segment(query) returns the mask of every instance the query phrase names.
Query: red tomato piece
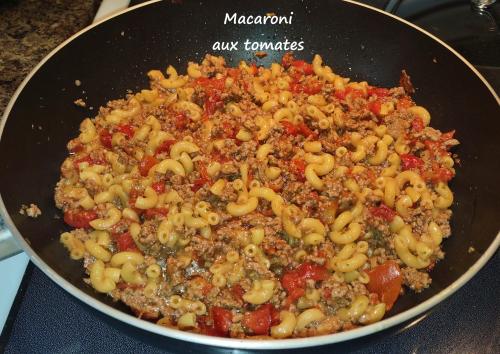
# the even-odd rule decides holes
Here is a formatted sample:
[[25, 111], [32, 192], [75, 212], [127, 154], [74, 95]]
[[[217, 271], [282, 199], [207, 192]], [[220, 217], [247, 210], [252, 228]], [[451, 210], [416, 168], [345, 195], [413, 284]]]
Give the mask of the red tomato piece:
[[197, 319], [198, 326], [200, 330], [200, 333], [211, 336], [222, 336], [215, 328], [213, 325], [208, 325], [209, 316], [198, 316]]
[[375, 217], [377, 217], [387, 221], [392, 221], [396, 215], [396, 212], [385, 204], [381, 204], [380, 206], [376, 207], [372, 207], [369, 209], [371, 214]]
[[105, 129], [104, 129], [100, 131], [99, 135], [99, 139], [102, 145], [106, 148], [111, 149], [112, 147], [112, 135], [109, 130]]
[[170, 153], [171, 146], [177, 141], [170, 139], [164, 141], [159, 145], [155, 151], [155, 155], [166, 152], [166, 153]]
[[313, 131], [304, 123], [300, 123], [298, 126], [299, 132], [303, 135], [307, 137], [311, 136], [316, 137], [317, 137], [317, 134]]
[[382, 103], [380, 100], [374, 100], [376, 101], [369, 102], [367, 106], [369, 110], [373, 113], [378, 116], [380, 116]]
[[385, 97], [389, 95], [389, 90], [385, 88], [375, 87], [369, 87], [367, 91], [368, 95], [370, 96], [375, 95], [378, 97]]
[[347, 95], [347, 94], [346, 90], [337, 90], [334, 92], [334, 96], [340, 100], [345, 100]]
[[291, 290], [288, 295], [285, 301], [284, 306], [287, 307], [294, 303], [296, 301], [305, 294], [305, 289], [303, 288], [296, 288], [292, 290]]
[[139, 171], [142, 176], [147, 176], [149, 171], [152, 167], [158, 163], [158, 160], [153, 156], [147, 155], [140, 161], [139, 166]]
[[237, 132], [237, 128], [230, 123], [226, 121], [225, 120], [222, 124], [223, 132], [223, 136], [227, 138], [234, 139], [236, 138]]
[[252, 332], [252, 334], [259, 335], [267, 335], [272, 324], [273, 318], [274, 307], [270, 304], [264, 304], [254, 311], [245, 313], [243, 318], [242, 323], [244, 327]]
[[290, 91], [294, 93], [299, 93], [303, 92], [303, 85], [297, 82], [292, 82], [290, 86]]
[[[303, 289], [306, 284], [306, 280], [295, 270], [291, 270], [293, 271], [286, 272], [283, 276], [281, 280], [281, 283], [284, 289], [291, 295], [294, 290], [299, 289]], [[301, 296], [303, 295], [299, 295], [299, 297]]]
[[90, 226], [89, 222], [97, 218], [97, 213], [92, 210], [84, 210], [78, 209], [76, 210], [69, 210], [64, 213], [64, 219], [65, 223], [75, 228], [89, 228]]
[[297, 268], [287, 272], [283, 276], [281, 280], [281, 284], [288, 294], [288, 297], [286, 302], [288, 305], [292, 303], [302, 296], [303, 296], [305, 292], [306, 280], [311, 280], [319, 281], [327, 279], [329, 275], [327, 270], [325, 267], [312, 263], [307, 262], [302, 264]]
[[164, 193], [165, 191], [165, 183], [161, 181], [160, 182], [156, 182], [151, 185], [151, 186], [155, 191], [158, 194]]
[[211, 154], [211, 159], [220, 163], [225, 163], [231, 160], [228, 158], [222, 151], [214, 150]]
[[193, 185], [191, 188], [192, 191], [195, 192], [202, 188], [205, 184], [209, 182], [207, 179], [203, 178], [199, 178], [193, 181]]
[[157, 217], [165, 217], [168, 215], [169, 209], [167, 208], [149, 208], [151, 209], [146, 209], [143, 214], [145, 219], [149, 220], [153, 219]]
[[290, 86], [290, 90], [294, 93], [304, 93], [309, 95], [313, 95], [318, 93], [321, 92], [323, 86], [322, 86], [321, 82], [317, 81], [318, 80], [314, 80], [308, 83], [303, 83], [293, 82]]
[[310, 75], [314, 73], [313, 66], [305, 61], [301, 60], [295, 60], [290, 64], [298, 70], [302, 71], [305, 75]]
[[132, 237], [129, 232], [125, 232], [125, 233], [118, 234], [114, 234], [112, 235], [117, 245], [119, 251], [139, 251], [139, 250]]
[[401, 290], [403, 279], [400, 268], [395, 261], [386, 261], [385, 263], [374, 268], [367, 272], [370, 279], [369, 283], [367, 285], [368, 290], [373, 293], [376, 293], [381, 301], [386, 304], [388, 310], [390, 310], [397, 299]]
[[197, 162], [197, 169], [200, 174], [200, 177], [206, 179], [206, 180], [210, 180], [211, 178], [208, 174], [206, 167], [206, 166], [202, 161], [198, 161], [200, 162]]
[[229, 76], [234, 79], [237, 80], [241, 74], [241, 73], [240, 69], [236, 68], [228, 68], [228, 70], [227, 71]]
[[454, 175], [453, 171], [445, 167], [442, 167], [437, 164], [434, 164], [431, 171], [427, 173], [426, 172], [425, 180], [429, 180], [433, 183], [444, 182], [449, 182], [454, 176]]
[[189, 119], [185, 114], [181, 113], [175, 116], [175, 122], [174, 122], [176, 129], [180, 130], [184, 130], [187, 126], [189, 122]]
[[223, 336], [227, 336], [229, 333], [230, 327], [232, 323], [232, 318], [233, 316], [231, 311], [217, 306], [211, 307], [211, 312], [213, 320], [213, 325], [215, 330]]
[[303, 88], [303, 92], [309, 95], [313, 95], [318, 93], [321, 92], [323, 86], [322, 83], [316, 80], [314, 80], [306, 84], [305, 84]]
[[209, 94], [208, 94], [205, 100], [204, 104], [204, 108], [205, 112], [207, 115], [209, 117], [214, 114], [217, 110], [221, 108], [223, 104], [220, 94], [216, 91], [213, 91]]
[[341, 100], [345, 100], [349, 95], [352, 99], [356, 98], [363, 97], [366, 96], [362, 90], [355, 89], [351, 87], [348, 87], [344, 90], [336, 90], [334, 94], [335, 97]]
[[424, 128], [425, 127], [422, 119], [423, 118], [417, 117], [413, 119], [411, 124], [412, 128], [413, 131], [417, 132], [421, 132]]
[[304, 160], [300, 159], [293, 159], [291, 162], [291, 172], [296, 175], [297, 179], [302, 182], [306, 181], [305, 180], [305, 173], [306, 163]]
[[424, 164], [423, 160], [411, 154], [401, 154], [400, 156], [402, 164], [402, 168], [403, 170], [416, 169], [420, 169]]
[[217, 90], [221, 91], [224, 89], [225, 85], [225, 77], [219, 78], [212, 78], [202, 77], [197, 79], [196, 80], [196, 84], [200, 85], [201, 86], [207, 91]]
[[252, 63], [250, 67], [251, 73], [252, 75], [256, 75], [258, 72], [258, 68], [256, 64], [254, 63]]
[[132, 139], [132, 138], [134, 135], [134, 128], [132, 125], [128, 124], [122, 124], [117, 126], [117, 130], [122, 133], [126, 135], [129, 138], [127, 139]]
[[296, 125], [288, 121], [284, 120], [285, 121], [281, 121], [282, 126], [286, 129], [285, 130], [286, 134], [290, 135], [295, 136], [298, 134], [298, 129]]
[[231, 292], [236, 299], [241, 300], [243, 299], [243, 295], [245, 292], [241, 285], [239, 284], [234, 284], [231, 288]]
[[317, 281], [325, 280], [327, 279], [329, 275], [327, 269], [323, 266], [313, 263], [303, 263], [296, 269], [299, 274], [304, 278], [307, 279], [311, 279]]

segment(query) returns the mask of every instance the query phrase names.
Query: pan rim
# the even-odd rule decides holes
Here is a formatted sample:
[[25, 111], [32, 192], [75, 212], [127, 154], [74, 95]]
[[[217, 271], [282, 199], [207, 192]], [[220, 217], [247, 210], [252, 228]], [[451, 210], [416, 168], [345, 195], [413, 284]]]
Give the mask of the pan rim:
[[[440, 303], [468, 282], [487, 262], [495, 253], [500, 244], [500, 232], [498, 232], [494, 240], [482, 255], [469, 269], [450, 285], [422, 303], [401, 313], [370, 325], [348, 331], [314, 337], [272, 340], [239, 339], [207, 336], [159, 326], [120, 311], [102, 302], [87, 294], [61, 276], [43, 261], [29, 245], [16, 227], [7, 211], [1, 195], [0, 196], [0, 213], [6, 225], [14, 237], [36, 266], [42, 270], [49, 278], [60, 286], [71, 295], [97, 310], [118, 320], [131, 325], [137, 328], [164, 336], [189, 342], [227, 348], [242, 349], [283, 349], [300, 348], [330, 344], [346, 341], [375, 333], [412, 319]], [[60, 44], [38, 63], [22, 82], [16, 90], [4, 111], [0, 125], [0, 139], [1, 139], [6, 122], [14, 104], [26, 85], [40, 68], [53, 56], [66, 45], [81, 35], [102, 23], [129, 11], [161, 1], [162, 0], [153, 0], [125, 9], [111, 16], [101, 20], [81, 30]], [[456, 56], [475, 73], [491, 93], [500, 107], [500, 99], [489, 83], [472, 64], [447, 44], [427, 31], [405, 20], [369, 5], [364, 4], [351, 0], [343, 0], [344, 2], [364, 7], [390, 17], [407, 25], [423, 33], [443, 46]]]

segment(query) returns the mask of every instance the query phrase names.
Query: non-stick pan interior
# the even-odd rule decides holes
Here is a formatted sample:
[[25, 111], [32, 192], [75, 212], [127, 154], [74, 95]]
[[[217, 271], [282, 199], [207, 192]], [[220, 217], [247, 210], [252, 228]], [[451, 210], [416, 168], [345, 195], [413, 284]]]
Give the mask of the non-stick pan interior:
[[[453, 236], [445, 242], [446, 259], [436, 266], [431, 275], [434, 280], [430, 288], [419, 294], [410, 293], [399, 300], [390, 314], [400, 313], [435, 295], [460, 277], [480, 256], [494, 240], [500, 225], [498, 216], [500, 193], [498, 182], [500, 145], [496, 139], [500, 124], [498, 103], [480, 78], [449, 50], [426, 35], [397, 20], [357, 5], [332, 1], [287, 1], [270, 2], [224, 1], [170, 3], [163, 1], [139, 8], [109, 20], [82, 34], [59, 50], [36, 72], [17, 98], [4, 128], [0, 144], [0, 190], [6, 208], [18, 230], [34, 251], [57, 273], [87, 293], [115, 307], [121, 306], [97, 294], [82, 281], [84, 275], [81, 263], [69, 259], [67, 252], [58, 242], [59, 234], [67, 228], [53, 202], [53, 189], [59, 177], [59, 166], [67, 154], [66, 141], [76, 136], [80, 120], [96, 115], [99, 107], [109, 100], [123, 97], [129, 90], [136, 91], [147, 86], [146, 72], [153, 68], [163, 69], [170, 63], [184, 73], [188, 60], [200, 61], [206, 52], [223, 55], [230, 64], [236, 64], [242, 59], [255, 61], [262, 66], [281, 59], [284, 52], [268, 52], [269, 56], [258, 60], [252, 51], [243, 50], [244, 40], [272, 42], [304, 41], [305, 50], [294, 52], [297, 57], [308, 60], [317, 52], [339, 74], [380, 86], [397, 86], [400, 71], [405, 68], [417, 89], [414, 99], [432, 113], [432, 125], [444, 131], [455, 129], [461, 144], [455, 152], [462, 158], [451, 186], [455, 193], [452, 224]], [[261, 15], [271, 12], [281, 15], [293, 15], [292, 24], [272, 25], [244, 25], [224, 24], [225, 13]], [[34, 202], [44, 212], [40, 218], [31, 219], [19, 214], [20, 205]], [[239, 51], [213, 52], [212, 46], [215, 41], [238, 41]], [[81, 109], [72, 103], [79, 98], [85, 99], [87, 106]]]

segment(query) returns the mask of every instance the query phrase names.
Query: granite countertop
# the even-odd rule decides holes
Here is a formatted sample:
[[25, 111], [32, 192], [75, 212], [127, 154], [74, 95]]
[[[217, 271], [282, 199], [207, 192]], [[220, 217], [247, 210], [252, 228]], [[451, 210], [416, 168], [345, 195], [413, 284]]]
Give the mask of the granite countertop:
[[76, 32], [90, 24], [97, 10], [100, 0], [0, 0], [0, 118], [3, 113], [10, 99], [17, 87], [38, 62], [59, 44]]

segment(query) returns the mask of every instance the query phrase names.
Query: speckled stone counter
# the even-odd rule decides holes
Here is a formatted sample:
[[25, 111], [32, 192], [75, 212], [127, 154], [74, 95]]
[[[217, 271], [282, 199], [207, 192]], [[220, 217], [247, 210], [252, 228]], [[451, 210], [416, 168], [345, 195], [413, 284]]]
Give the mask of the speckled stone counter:
[[100, 2], [99, 0], [0, 0], [0, 118], [3, 113], [9, 100], [18, 86], [35, 65], [55, 47], [76, 32], [91, 23]]

